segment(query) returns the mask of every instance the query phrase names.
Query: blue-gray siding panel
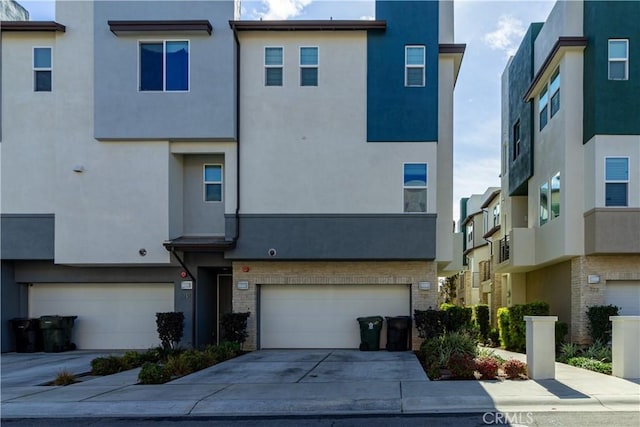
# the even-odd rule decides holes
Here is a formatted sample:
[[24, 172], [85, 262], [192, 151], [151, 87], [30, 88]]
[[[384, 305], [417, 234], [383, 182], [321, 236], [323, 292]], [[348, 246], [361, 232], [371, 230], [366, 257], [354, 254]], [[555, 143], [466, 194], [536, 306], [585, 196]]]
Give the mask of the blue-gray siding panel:
[[[236, 66], [235, 55], [235, 42], [227, 21], [233, 19], [233, 1], [133, 1], [121, 2], [94, 2], [94, 53], [95, 138], [103, 139], [235, 139]], [[188, 92], [138, 92], [139, 59], [138, 44], [140, 40], [164, 40], [189, 40], [189, 59], [190, 79]], [[115, 35], [109, 30], [108, 20], [208, 20], [213, 28], [213, 35], [176, 33], [158, 34]]]
[[4, 260], [49, 260], [54, 258], [54, 244], [55, 222], [53, 214], [3, 214], [0, 219], [0, 228], [2, 232], [0, 244], [1, 244], [1, 258]]
[[[240, 236], [235, 249], [227, 253], [226, 257], [232, 259], [316, 260], [434, 260], [436, 253], [436, 215], [431, 214], [385, 215], [339, 215], [240, 215]], [[235, 220], [234, 216], [227, 216], [230, 227]], [[276, 256], [269, 255], [269, 249], [276, 249]]]

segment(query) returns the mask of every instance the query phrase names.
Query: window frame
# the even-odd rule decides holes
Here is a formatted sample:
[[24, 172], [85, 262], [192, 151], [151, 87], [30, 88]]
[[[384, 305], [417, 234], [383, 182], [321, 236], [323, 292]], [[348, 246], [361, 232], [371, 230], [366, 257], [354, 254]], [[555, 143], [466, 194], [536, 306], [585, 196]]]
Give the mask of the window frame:
[[[204, 203], [220, 203], [224, 202], [224, 164], [220, 163], [204, 163], [202, 168], [203, 172], [203, 199]], [[207, 166], [218, 166], [220, 169], [220, 181], [208, 181], [206, 178], [206, 170]], [[207, 200], [207, 193], [206, 189], [208, 184], [215, 185], [220, 185], [220, 200]]]
[[[320, 59], [319, 50], [319, 46], [312, 46], [306, 45], [304, 46], [299, 46], [298, 52], [299, 60], [299, 67], [300, 87], [319, 87], [319, 63]], [[316, 49], [316, 64], [302, 64], [302, 49]], [[315, 69], [316, 73], [315, 84], [303, 84], [303, 79], [302, 75], [303, 73], [303, 69]]]
[[[625, 81], [629, 80], [629, 54], [630, 42], [628, 38], [626, 39], [608, 39], [608, 62], [607, 60], [608, 71], [607, 69], [608, 80], [613, 81]], [[626, 47], [625, 51], [626, 55], [625, 58], [611, 58], [611, 42], [624, 42]], [[624, 62], [625, 67], [624, 78], [612, 78], [611, 73], [611, 62]]]
[[[560, 67], [557, 67], [555, 71], [552, 74], [548, 85], [550, 94], [548, 103], [549, 107], [549, 121], [560, 109], [560, 98], [561, 78]], [[558, 79], [557, 87], [554, 91], [553, 85], [556, 79]], [[554, 99], [557, 99], [557, 107], [554, 111]]]
[[474, 237], [474, 223], [472, 219], [466, 226], [467, 243], [473, 244], [472, 245], [471, 247], [473, 247]]
[[[548, 113], [549, 107], [549, 86], [546, 82], [538, 98], [538, 109], [539, 127], [539, 131], [541, 131], [545, 128], [549, 121]], [[545, 99], [544, 103], [542, 102], [544, 97]], [[544, 121], [542, 120], [544, 116]]]
[[[189, 93], [191, 89], [191, 44], [190, 39], [160, 39], [153, 38], [149, 39], [138, 39], [138, 92], [147, 93]], [[187, 61], [187, 90], [167, 90], [167, 75], [166, 46], [168, 42], [186, 42], [188, 50]], [[153, 43], [162, 43], [162, 90], [144, 90], [141, 88], [142, 82], [142, 44], [151, 44]]]
[[[562, 183], [561, 176], [560, 172], [558, 172], [552, 176], [549, 181], [549, 221], [553, 220], [561, 215], [561, 195]], [[557, 193], [557, 213], [554, 207], [554, 181], [557, 179], [558, 184]]]
[[519, 156], [521, 152], [521, 128], [520, 121], [519, 118], [513, 126], [513, 160], [516, 160]]
[[[284, 46], [274, 46], [270, 45], [268, 46], [264, 46], [263, 53], [264, 77], [264, 83], [263, 81], [265, 87], [284, 87], [284, 69], [285, 53]], [[281, 52], [281, 64], [267, 64], [267, 49], [279, 49]], [[279, 85], [273, 84], [268, 84], [267, 74], [269, 69], [279, 69], [281, 73]]]
[[493, 220], [493, 227], [497, 227], [501, 224], [500, 217], [500, 203], [497, 203], [493, 208], [492, 212]]
[[[426, 45], [405, 45], [405, 58], [404, 77], [405, 87], [426, 87]], [[408, 53], [410, 49], [422, 49], [422, 64], [408, 64]], [[410, 84], [409, 85], [408, 72], [409, 69], [422, 69], [422, 79], [420, 85]]]
[[[419, 214], [428, 212], [428, 176], [429, 168], [427, 162], [403, 162], [402, 169], [402, 212], [408, 214]], [[406, 206], [405, 197], [406, 190], [424, 190], [425, 198], [425, 204], [424, 211], [405, 211], [405, 204]], [[405, 169], [407, 165], [424, 165], [425, 171], [425, 185], [405, 185], [406, 170]]]
[[[604, 159], [604, 206], [608, 208], [624, 208], [629, 207], [629, 189], [631, 170], [631, 164], [629, 156], [605, 156]], [[607, 179], [607, 159], [626, 159], [627, 176], [626, 180], [611, 180]], [[626, 191], [625, 198], [625, 205], [607, 205], [607, 184], [625, 184]]]
[[[53, 46], [32, 46], [32, 60], [33, 82], [33, 92], [44, 92], [44, 93], [53, 91]], [[48, 49], [49, 51], [50, 63], [49, 67], [37, 67], [35, 63], [36, 61], [36, 49]], [[38, 90], [37, 83], [37, 77], [38, 72], [50, 72], [50, 86], [49, 90]]]
[[[550, 222], [549, 202], [550, 196], [550, 187], [549, 180], [545, 180], [539, 187], [538, 198], [539, 211], [538, 218], [540, 227]], [[542, 199], [543, 195], [546, 195], [546, 203], [543, 205]], [[546, 212], [546, 217], [543, 216]]]

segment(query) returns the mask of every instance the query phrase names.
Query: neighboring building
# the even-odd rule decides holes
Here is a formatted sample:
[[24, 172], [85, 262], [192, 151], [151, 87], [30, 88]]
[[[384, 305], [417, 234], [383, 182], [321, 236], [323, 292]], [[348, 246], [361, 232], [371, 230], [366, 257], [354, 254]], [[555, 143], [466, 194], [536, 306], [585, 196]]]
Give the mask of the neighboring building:
[[0, 21], [29, 21], [29, 13], [24, 7], [14, 0], [1, 0], [0, 5]]
[[640, 2], [561, 1], [556, 4], [546, 22], [531, 25], [514, 57], [510, 61], [503, 75], [502, 160], [502, 212], [504, 237], [499, 240], [497, 272], [501, 275], [504, 299], [502, 305], [544, 300], [550, 304], [551, 314], [570, 324], [570, 340], [580, 343], [588, 342], [586, 309], [592, 305], [613, 304], [621, 307], [620, 315], [640, 315], [640, 119], [640, 41], [637, 30]]
[[[57, 2], [56, 17], [60, 24], [24, 23], [2, 27], [2, 328], [9, 318], [50, 314], [77, 315], [75, 340], [80, 348], [146, 348], [156, 343], [155, 312], [181, 310], [186, 317], [183, 345], [201, 346], [219, 340], [219, 315], [230, 311], [251, 313], [246, 348], [359, 347], [358, 315], [404, 315], [436, 305], [439, 270], [452, 262], [452, 215], [453, 91], [465, 46], [453, 44], [453, 4], [448, 1], [377, 1], [374, 21], [238, 21], [239, 1], [113, 2]], [[3, 352], [12, 346], [3, 332]]]

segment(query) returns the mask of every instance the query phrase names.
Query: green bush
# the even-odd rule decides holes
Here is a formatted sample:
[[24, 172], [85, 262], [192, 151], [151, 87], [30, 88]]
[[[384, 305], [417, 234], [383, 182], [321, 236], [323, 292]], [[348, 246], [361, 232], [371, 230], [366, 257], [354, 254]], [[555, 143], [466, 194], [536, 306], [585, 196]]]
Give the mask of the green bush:
[[163, 365], [147, 362], [142, 367], [140, 371], [138, 376], [138, 380], [140, 384], [163, 384], [167, 382], [171, 379], [171, 374]]
[[500, 341], [503, 347], [507, 348], [511, 348], [511, 344], [509, 330], [509, 323], [510, 317], [509, 312], [509, 308], [505, 307], [500, 307], [497, 311], [498, 322], [499, 336]]
[[600, 341], [596, 340], [592, 345], [583, 351], [583, 356], [593, 359], [605, 362], [611, 362], [611, 356], [612, 358], [611, 350], [609, 347], [601, 343]]
[[559, 348], [564, 342], [565, 344], [565, 338], [568, 333], [568, 331], [569, 327], [567, 323], [563, 322], [556, 322], [555, 327], [555, 342], [556, 348]]
[[121, 363], [124, 369], [127, 370], [139, 367], [143, 364], [143, 360], [141, 354], [136, 351], [131, 350], [125, 352], [121, 359]]
[[246, 312], [242, 313], [227, 313], [222, 316], [220, 325], [222, 330], [222, 337], [224, 341], [228, 341], [235, 342], [241, 345], [245, 342], [248, 336], [247, 329], [247, 320], [250, 315], [250, 312]]
[[602, 343], [607, 343], [610, 341], [611, 335], [612, 324], [608, 317], [618, 315], [619, 307], [611, 305], [593, 306], [588, 308], [587, 312], [588, 322], [589, 320], [588, 329], [593, 343], [594, 342], [599, 341]]
[[448, 362], [447, 367], [451, 372], [454, 377], [462, 379], [473, 379], [476, 366], [474, 358], [472, 355], [460, 353], [452, 354]]
[[122, 358], [115, 356], [110, 356], [106, 357], [100, 357], [96, 358], [91, 361], [91, 375], [101, 376], [110, 375], [121, 372], [127, 369], [122, 362]]
[[564, 343], [559, 346], [560, 352], [560, 356], [558, 357], [558, 361], [564, 363], [569, 359], [579, 356], [581, 352], [581, 350], [579, 346], [573, 343]]
[[495, 328], [491, 328], [488, 335], [488, 343], [493, 347], [499, 347], [500, 345], [500, 335], [499, 330]]
[[241, 349], [239, 343], [235, 342], [225, 341], [216, 346], [217, 360], [221, 361], [225, 361], [233, 358], [240, 354]]
[[524, 320], [524, 316], [545, 316], [549, 314], [549, 305], [544, 302], [534, 302], [526, 304], [518, 304], [508, 308], [501, 307], [498, 311], [498, 316], [500, 331], [500, 337], [506, 349], [521, 352], [526, 351], [526, 323]]
[[450, 332], [461, 331], [459, 330], [470, 328], [472, 325], [472, 307], [463, 307], [447, 303], [443, 303], [440, 308], [446, 313], [444, 321], [444, 327], [446, 331]]
[[455, 355], [467, 355], [473, 358], [478, 354], [477, 339], [468, 333], [469, 332], [447, 332], [440, 336], [432, 338], [423, 342], [420, 349], [425, 361], [426, 366], [437, 364], [439, 368], [447, 368], [450, 362], [451, 357]]
[[430, 339], [440, 335], [444, 332], [444, 328], [446, 312], [439, 310], [430, 309], [426, 310], [416, 310], [414, 312], [414, 318], [415, 324], [419, 337], [425, 339]]
[[489, 306], [485, 304], [479, 304], [474, 307], [474, 318], [475, 322], [479, 329], [480, 336], [485, 343], [488, 341], [489, 337], [490, 324], [489, 321], [490, 317], [489, 310]]
[[163, 313], [156, 313], [156, 323], [160, 341], [165, 349], [172, 348], [170, 349], [176, 348], [183, 335], [184, 323], [184, 314], [181, 312], [167, 312]]
[[577, 367], [590, 370], [592, 371], [610, 375], [612, 371], [612, 364], [609, 362], [605, 362], [597, 360], [592, 359], [587, 357], [575, 357], [567, 360], [567, 364]]
[[65, 386], [73, 384], [77, 382], [75, 375], [69, 371], [65, 369], [64, 369], [57, 373], [55, 380], [53, 381], [53, 385], [58, 386]]

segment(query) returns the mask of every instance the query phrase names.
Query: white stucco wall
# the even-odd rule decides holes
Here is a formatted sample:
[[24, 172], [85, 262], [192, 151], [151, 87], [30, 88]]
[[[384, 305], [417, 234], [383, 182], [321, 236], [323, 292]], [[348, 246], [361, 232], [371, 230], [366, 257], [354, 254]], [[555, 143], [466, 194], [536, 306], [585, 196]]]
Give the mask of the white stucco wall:
[[[438, 90], [438, 130], [437, 161], [439, 166], [437, 180], [437, 204], [438, 208], [437, 227], [437, 251], [436, 258], [439, 263], [451, 262], [453, 252], [453, 210], [448, 207], [453, 206], [453, 111], [454, 105], [453, 101], [454, 79], [454, 62], [453, 58], [448, 57], [439, 59]], [[448, 14], [453, 17], [453, 11]]]
[[[403, 213], [403, 162], [428, 162], [427, 212], [435, 213], [437, 209], [437, 143], [366, 143], [366, 32], [247, 32], [241, 34], [241, 151], [242, 213]], [[299, 46], [319, 46], [319, 87], [299, 87]], [[284, 85], [280, 87], [264, 87], [264, 46], [284, 46]]]

